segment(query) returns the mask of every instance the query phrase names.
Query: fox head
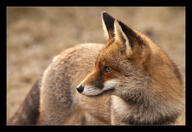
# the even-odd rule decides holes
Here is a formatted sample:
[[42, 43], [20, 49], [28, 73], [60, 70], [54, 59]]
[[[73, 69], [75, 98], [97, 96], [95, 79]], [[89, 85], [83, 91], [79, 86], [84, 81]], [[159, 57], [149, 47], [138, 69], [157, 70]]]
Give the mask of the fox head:
[[[140, 97], [140, 95], [154, 83], [156, 83], [156, 87], [166, 87], [175, 88], [180, 81], [174, 81], [175, 86], [174, 87], [170, 81], [174, 80], [175, 76], [180, 79], [175, 80], [181, 80], [179, 71], [159, 47], [155, 44], [147, 37], [143, 34], [133, 29], [126, 25], [122, 22], [114, 18], [105, 12], [102, 12], [102, 19], [103, 27], [107, 40], [105, 46], [100, 52], [96, 60], [94, 70], [89, 74], [85, 78], [77, 87], [78, 92], [85, 95], [92, 96], [99, 95], [106, 91], [111, 90], [112, 94], [119, 96], [127, 100], [134, 98]], [[167, 92], [172, 89], [166, 89], [165, 91], [160, 88], [148, 90], [155, 96], [162, 92]], [[170, 71], [169, 75], [165, 74]], [[175, 94], [179, 94], [178, 90]], [[164, 97], [172, 97], [168, 95]], [[169, 80], [169, 83], [165, 82]]]

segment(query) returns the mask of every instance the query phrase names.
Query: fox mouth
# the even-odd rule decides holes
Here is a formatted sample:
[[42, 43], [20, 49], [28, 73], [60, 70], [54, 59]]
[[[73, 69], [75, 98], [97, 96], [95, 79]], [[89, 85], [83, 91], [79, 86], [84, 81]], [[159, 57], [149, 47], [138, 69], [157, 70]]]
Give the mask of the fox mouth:
[[119, 81], [115, 79], [111, 79], [113, 80], [109, 80], [104, 83], [104, 87], [102, 89], [91, 85], [85, 85], [84, 87], [81, 85], [79, 86], [77, 90], [79, 89], [80, 91], [81, 89], [83, 90], [79, 92], [82, 94], [88, 96], [96, 96], [104, 94], [108, 94], [114, 91], [116, 86], [117, 86], [118, 83], [119, 85]]
[[113, 89], [109, 89], [102, 92], [101, 94], [95, 96], [100, 96], [113, 93], [115, 91], [114, 87]]
[[114, 89], [109, 89], [99, 94], [95, 95], [90, 95], [82, 94], [89, 97], [96, 97], [106, 95], [108, 95], [114, 92], [116, 90]]
[[87, 90], [81, 93], [84, 95], [92, 97], [95, 96], [101, 96], [105, 94], [109, 94], [113, 92], [115, 89], [116, 88], [112, 87], [109, 89], [101, 89], [93, 87], [92, 88], [90, 87], [87, 89], [95, 89], [93, 90]]

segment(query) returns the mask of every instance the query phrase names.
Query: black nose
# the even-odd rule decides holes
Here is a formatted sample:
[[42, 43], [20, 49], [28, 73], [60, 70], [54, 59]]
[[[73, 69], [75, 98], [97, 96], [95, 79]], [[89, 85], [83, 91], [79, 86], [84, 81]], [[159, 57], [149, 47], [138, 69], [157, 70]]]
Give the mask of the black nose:
[[77, 86], [77, 91], [80, 93], [82, 93], [84, 89], [84, 88], [81, 84], [78, 88]]

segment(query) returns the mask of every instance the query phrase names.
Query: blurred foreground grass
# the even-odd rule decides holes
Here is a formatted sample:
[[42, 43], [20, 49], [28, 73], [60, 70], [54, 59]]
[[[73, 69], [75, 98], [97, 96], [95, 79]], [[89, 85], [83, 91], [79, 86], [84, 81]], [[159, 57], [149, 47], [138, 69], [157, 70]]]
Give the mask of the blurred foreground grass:
[[7, 118], [11, 117], [17, 109], [23, 100], [33, 84], [40, 76], [48, 65], [53, 57], [64, 49], [71, 47], [77, 44], [88, 42], [100, 43], [104, 43], [105, 41], [103, 34], [101, 19], [101, 11], [106, 11], [115, 17], [121, 20], [135, 29], [149, 35], [161, 48], [165, 50], [170, 57], [184, 70], [185, 66], [185, 8], [181, 7], [104, 7], [48, 7], [39, 7], [35, 8], [25, 7], [8, 7], [7, 10]]

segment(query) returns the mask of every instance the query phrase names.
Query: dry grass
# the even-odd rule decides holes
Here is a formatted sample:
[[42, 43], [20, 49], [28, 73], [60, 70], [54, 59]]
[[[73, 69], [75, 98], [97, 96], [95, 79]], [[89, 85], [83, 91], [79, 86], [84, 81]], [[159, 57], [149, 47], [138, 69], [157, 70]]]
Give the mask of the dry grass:
[[185, 8], [181, 7], [132, 7], [120, 7], [122, 8], [114, 7], [73, 7], [55, 8], [53, 7], [49, 8], [45, 7], [41, 8], [20, 8], [8, 7], [7, 12], [7, 65], [7, 118], [11, 117], [17, 109], [34, 82], [38, 79], [53, 57], [64, 49], [68, 48], [80, 43], [91, 42], [96, 42], [101, 43], [105, 42], [103, 35], [100, 13], [104, 10], [108, 12], [117, 18], [118, 18], [132, 27], [151, 36], [152, 39], [163, 48], [172, 59], [180, 66], [184, 69], [185, 65]]

